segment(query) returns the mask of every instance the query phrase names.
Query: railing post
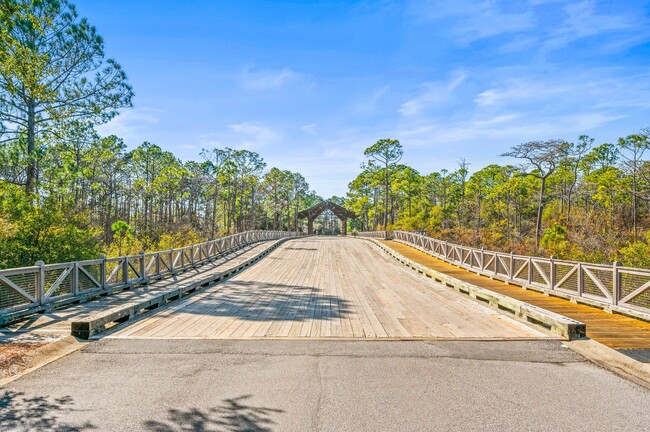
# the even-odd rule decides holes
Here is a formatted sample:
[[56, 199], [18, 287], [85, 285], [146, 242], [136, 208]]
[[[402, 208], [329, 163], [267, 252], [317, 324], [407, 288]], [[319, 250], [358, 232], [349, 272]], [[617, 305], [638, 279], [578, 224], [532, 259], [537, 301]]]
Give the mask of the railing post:
[[193, 266], [195, 265], [195, 246], [193, 243], [190, 247], [190, 265]]
[[45, 267], [44, 269], [45, 263], [40, 260], [34, 264], [39, 267], [38, 271], [36, 275], [36, 299], [39, 304], [43, 304], [45, 296]]
[[481, 247], [481, 263], [480, 265], [481, 271], [484, 271], [485, 267], [485, 247]]
[[76, 297], [79, 291], [79, 265], [77, 261], [73, 262], [72, 277], [71, 294]]
[[124, 258], [122, 264], [122, 281], [124, 285], [128, 284], [129, 277], [128, 276], [128, 272], [129, 260], [128, 256], [124, 256]]
[[556, 285], [557, 281], [557, 271], [555, 261], [556, 257], [552, 255], [550, 258], [550, 288], [551, 290], [555, 290]]
[[583, 296], [584, 288], [584, 279], [583, 274], [582, 263], [578, 263], [578, 291], [578, 296], [581, 297]]
[[532, 257], [528, 257], [528, 283], [532, 285], [533, 279], [533, 266]]
[[512, 280], [512, 276], [514, 273], [514, 251], [510, 251], [509, 267], [507, 271], [508, 278]]
[[100, 279], [99, 281], [101, 285], [101, 289], [106, 289], [106, 256], [102, 254], [99, 258], [101, 261], [99, 271], [99, 275]]
[[170, 267], [169, 271], [173, 274], [174, 266], [174, 261], [173, 248], [170, 248], [169, 253], [169, 257]]
[[145, 255], [144, 251], [140, 251], [140, 277], [143, 284], [147, 284], [147, 277], [145, 273], [146, 270]]
[[613, 305], [617, 305], [621, 297], [621, 290], [620, 269], [621, 263], [618, 261], [613, 261], [613, 293], [612, 301]]

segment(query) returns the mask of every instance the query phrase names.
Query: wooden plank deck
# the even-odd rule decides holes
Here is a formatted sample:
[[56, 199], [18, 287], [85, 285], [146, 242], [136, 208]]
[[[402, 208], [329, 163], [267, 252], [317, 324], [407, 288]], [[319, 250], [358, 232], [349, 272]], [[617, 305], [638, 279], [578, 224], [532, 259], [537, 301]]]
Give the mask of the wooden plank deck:
[[83, 319], [95, 313], [142, 299], [153, 294], [167, 290], [181, 281], [188, 281], [204, 278], [213, 273], [217, 273], [228, 267], [234, 266], [256, 255], [277, 241], [273, 240], [249, 245], [192, 270], [180, 274], [176, 276], [157, 281], [148, 285], [124, 290], [108, 296], [102, 296], [87, 302], [70, 306], [47, 313], [37, 314], [11, 324], [6, 327], [0, 329], [0, 340], [10, 338], [22, 333], [31, 334], [35, 337], [45, 335], [51, 335], [55, 338], [70, 335], [71, 321]]
[[245, 339], [252, 338], [389, 339], [525, 339], [548, 338], [545, 334], [453, 292], [430, 279], [403, 268], [372, 243], [350, 238], [309, 237], [289, 241], [251, 268], [188, 299], [180, 304], [156, 311], [130, 325], [122, 325], [107, 337], [119, 338], [176, 339], [180, 338]]
[[528, 290], [485, 277], [454, 266], [411, 247], [395, 241], [381, 241], [386, 245], [408, 258], [420, 264], [472, 284], [528, 303], [582, 322], [586, 324], [587, 336], [611, 348], [621, 350], [629, 350], [650, 349], [650, 323], [627, 317], [606, 312], [597, 308], [573, 303], [563, 299]]

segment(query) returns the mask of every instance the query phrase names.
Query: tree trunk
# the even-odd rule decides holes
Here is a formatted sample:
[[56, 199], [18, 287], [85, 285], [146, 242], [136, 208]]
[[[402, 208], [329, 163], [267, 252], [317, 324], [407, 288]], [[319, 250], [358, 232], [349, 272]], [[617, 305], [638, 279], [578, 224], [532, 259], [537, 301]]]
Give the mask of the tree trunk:
[[385, 206], [384, 219], [384, 224], [383, 229], [387, 231], [388, 213], [388, 194], [389, 182], [388, 167], [388, 163], [386, 163], [385, 168], [385, 185], [384, 202]]
[[542, 217], [544, 206], [544, 196], [546, 181], [546, 176], [541, 179], [541, 184], [539, 198], [537, 217], [536, 226], [536, 244], [539, 249], [541, 237], [542, 223]]
[[35, 192], [36, 168], [36, 163], [35, 146], [36, 148], [35, 138], [36, 118], [34, 102], [30, 100], [28, 103], [28, 111], [27, 140], [27, 155], [28, 163], [26, 176], [25, 189], [26, 193], [31, 194]]

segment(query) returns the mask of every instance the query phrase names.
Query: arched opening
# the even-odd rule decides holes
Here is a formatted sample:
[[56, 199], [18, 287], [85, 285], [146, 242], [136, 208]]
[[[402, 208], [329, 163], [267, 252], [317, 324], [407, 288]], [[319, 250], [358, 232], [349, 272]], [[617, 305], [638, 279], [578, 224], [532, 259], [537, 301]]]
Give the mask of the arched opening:
[[[347, 233], [347, 218], [357, 219], [357, 217], [354, 212], [348, 210], [341, 206], [330, 201], [324, 201], [316, 205], [297, 214], [297, 219], [302, 219], [307, 218], [308, 235], [313, 235], [315, 232], [315, 225], [319, 233], [329, 233], [329, 235], [336, 235], [337, 232], [345, 236]], [[340, 221], [340, 228], [337, 230], [334, 217]], [[322, 214], [323, 217], [317, 220]]]

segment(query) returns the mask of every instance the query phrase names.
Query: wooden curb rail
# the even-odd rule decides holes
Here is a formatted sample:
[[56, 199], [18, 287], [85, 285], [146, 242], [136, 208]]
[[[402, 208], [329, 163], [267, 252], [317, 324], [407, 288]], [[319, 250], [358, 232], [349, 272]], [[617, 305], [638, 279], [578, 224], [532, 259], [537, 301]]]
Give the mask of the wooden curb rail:
[[586, 337], [586, 324], [558, 314], [480, 287], [465, 282], [412, 261], [385, 245], [372, 238], [358, 237], [373, 243], [397, 260], [422, 274], [435, 280], [461, 293], [494, 309], [511, 314], [516, 318], [527, 323], [541, 326], [546, 330], [565, 339], [574, 340]]
[[203, 289], [209, 287], [222, 280], [240, 271], [261, 259], [290, 238], [283, 238], [276, 241], [271, 245], [256, 255], [246, 260], [219, 272], [213, 273], [206, 277], [199, 279], [189, 278], [183, 281], [178, 282], [175, 287], [152, 295], [140, 300], [126, 303], [91, 315], [85, 318], [71, 322], [71, 335], [83, 339], [87, 339], [106, 330], [106, 326], [112, 323], [124, 323], [140, 313], [149, 311]]

